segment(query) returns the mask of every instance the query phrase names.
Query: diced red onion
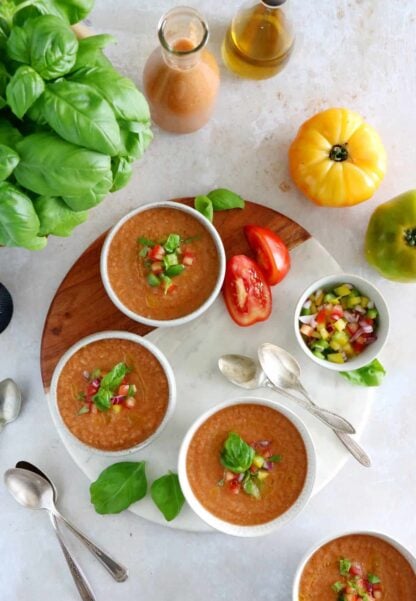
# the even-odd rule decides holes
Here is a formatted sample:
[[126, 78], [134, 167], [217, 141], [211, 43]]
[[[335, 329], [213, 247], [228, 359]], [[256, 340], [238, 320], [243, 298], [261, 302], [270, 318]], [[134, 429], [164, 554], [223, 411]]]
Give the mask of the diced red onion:
[[269, 445], [270, 447], [271, 441], [269, 440], [260, 440], [255, 442], [255, 446], [256, 446], [263, 448], [267, 448]]
[[90, 372], [89, 372], [85, 370], [82, 374], [84, 378], [88, 381], [90, 378]]
[[303, 305], [303, 308], [308, 309], [310, 308], [312, 304], [311, 300], [308, 299]]
[[348, 311], [344, 311], [344, 316], [348, 323], [354, 323], [358, 321], [359, 317], [358, 315], [354, 315], [353, 313]]
[[99, 389], [101, 380], [97, 378], [95, 379], [91, 382], [91, 385], [98, 389]]
[[125, 399], [125, 396], [123, 395], [119, 395], [112, 397], [112, 399], [111, 400], [112, 404], [117, 405], [121, 404]]
[[356, 305], [355, 307], [355, 311], [361, 314], [365, 314], [366, 312], [364, 308], [360, 305]]
[[273, 463], [269, 461], [265, 461], [262, 467], [262, 469], [266, 470], [267, 471], [271, 471], [273, 467]]
[[314, 315], [309, 315], [301, 316], [299, 317], [299, 321], [304, 324], [311, 325], [315, 320], [316, 314], [312, 314]]
[[373, 326], [363, 321], [360, 321], [359, 324], [362, 329], [363, 329], [364, 333], [368, 334], [373, 332]]
[[377, 340], [377, 336], [375, 335], [371, 336], [369, 336], [366, 341], [367, 344], [370, 344], [376, 341]]
[[243, 482], [242, 481], [244, 478], [244, 473], [240, 473], [237, 478], [238, 483], [239, 482]]
[[365, 331], [361, 328], [359, 328], [355, 334], [351, 337], [350, 342], [351, 343], [353, 342], [361, 336], [364, 332]]

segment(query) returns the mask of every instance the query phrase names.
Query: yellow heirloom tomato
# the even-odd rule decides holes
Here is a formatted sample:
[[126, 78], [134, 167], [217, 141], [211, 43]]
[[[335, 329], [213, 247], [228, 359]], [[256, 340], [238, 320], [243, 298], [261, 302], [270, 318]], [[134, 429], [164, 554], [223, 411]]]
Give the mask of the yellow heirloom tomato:
[[379, 186], [385, 174], [386, 166], [386, 153], [380, 138], [376, 131], [358, 114], [345, 108], [332, 108], [317, 114], [303, 124], [289, 150], [290, 172], [294, 182], [303, 193], [316, 204], [332, 207], [342, 207], [357, 204], [370, 198]]

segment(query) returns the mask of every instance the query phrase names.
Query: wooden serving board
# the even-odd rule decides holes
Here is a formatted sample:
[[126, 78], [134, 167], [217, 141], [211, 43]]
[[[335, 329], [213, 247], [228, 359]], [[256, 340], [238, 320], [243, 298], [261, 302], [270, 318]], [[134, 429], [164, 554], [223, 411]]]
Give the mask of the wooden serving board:
[[[109, 329], [116, 330], [125, 330], [142, 335], [149, 333], [153, 328], [133, 321], [120, 312], [108, 297], [101, 280], [99, 263], [101, 250], [107, 231], [86, 249], [63, 279], [51, 303], [46, 319], [42, 336], [40, 360], [44, 389], [48, 392], [54, 368], [65, 351], [76, 342], [86, 336], [96, 332]], [[245, 208], [215, 213], [214, 223], [223, 241], [227, 257], [239, 254], [251, 254], [243, 233], [243, 226], [250, 223], [266, 226], [278, 233], [290, 250], [310, 238], [310, 234], [301, 226], [287, 217], [271, 209], [247, 200]], [[193, 204], [193, 198], [174, 199], [189, 206]]]

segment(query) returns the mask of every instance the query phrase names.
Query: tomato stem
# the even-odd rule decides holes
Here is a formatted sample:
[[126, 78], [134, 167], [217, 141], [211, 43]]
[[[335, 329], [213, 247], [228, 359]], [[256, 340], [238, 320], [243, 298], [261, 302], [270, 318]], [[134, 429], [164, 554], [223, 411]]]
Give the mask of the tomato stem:
[[349, 155], [347, 147], [347, 143], [343, 144], [339, 144], [332, 146], [329, 156], [330, 159], [336, 162], [341, 162], [346, 161]]
[[410, 228], [404, 231], [404, 239], [407, 245], [412, 247], [416, 247], [416, 227], [412, 228]]

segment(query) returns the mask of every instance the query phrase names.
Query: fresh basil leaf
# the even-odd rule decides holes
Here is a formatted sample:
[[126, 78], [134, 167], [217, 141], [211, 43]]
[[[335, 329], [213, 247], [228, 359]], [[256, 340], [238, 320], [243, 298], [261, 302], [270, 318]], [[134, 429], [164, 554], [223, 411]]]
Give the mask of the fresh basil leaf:
[[[19, 184], [38, 194], [48, 196], [73, 196], [81, 197], [99, 183], [108, 192], [112, 184], [111, 164], [110, 157], [69, 143], [61, 139], [53, 133], [44, 132], [29, 135], [16, 144], [16, 149], [20, 156], [21, 160], [14, 173]], [[80, 209], [89, 208], [84, 205]]]
[[173, 265], [166, 268], [165, 274], [169, 277], [175, 277], [179, 275], [185, 270], [185, 266], [181, 264], [176, 264], [178, 265]]
[[11, 31], [6, 44], [6, 50], [9, 58], [18, 62], [28, 64], [30, 63], [30, 41], [29, 30], [27, 30], [22, 27], [14, 26]]
[[260, 492], [259, 488], [252, 478], [250, 477], [249, 477], [243, 481], [243, 488], [246, 493], [251, 496], [252, 496], [257, 499], [260, 499]]
[[78, 70], [70, 76], [70, 80], [90, 86], [104, 98], [113, 108], [116, 118], [128, 122], [130, 131], [140, 132], [144, 124], [150, 126], [150, 111], [144, 96], [137, 88], [132, 80], [122, 76], [112, 67], [89, 66]]
[[132, 168], [131, 161], [128, 157], [118, 156], [117, 157], [113, 157], [111, 162], [113, 179], [113, 184], [110, 190], [112, 192], [116, 191], [126, 186], [130, 179], [132, 175]]
[[74, 73], [78, 70], [85, 67], [100, 66], [107, 68], [112, 66], [110, 60], [103, 54], [102, 49], [110, 43], [116, 42], [116, 39], [112, 36], [108, 34], [97, 34], [99, 35], [90, 36], [79, 40], [78, 50], [75, 64], [70, 73]]
[[6, 68], [3, 63], [0, 63], [0, 101], [3, 107], [6, 103], [6, 89], [8, 84], [10, 80], [10, 76]]
[[91, 502], [94, 506], [97, 513], [102, 514], [108, 514], [119, 513], [127, 508], [133, 503], [141, 499], [146, 495], [147, 489], [147, 481], [145, 471], [145, 462], [120, 462], [110, 466], [101, 472], [97, 480], [91, 484], [90, 489]]
[[213, 208], [212, 201], [206, 196], [198, 196], [195, 198], [194, 205], [195, 209], [207, 218], [211, 223], [213, 220]]
[[29, 20], [25, 23], [25, 32], [27, 32], [30, 58], [29, 64], [33, 67], [42, 78], [48, 80], [57, 78], [64, 75], [70, 71], [75, 63], [78, 47], [78, 41], [75, 34], [68, 25], [59, 17], [48, 14]]
[[245, 442], [238, 434], [231, 432], [225, 442], [220, 458], [222, 465], [234, 473], [242, 473], [248, 470], [251, 465], [255, 455], [254, 449]]
[[[132, 131], [131, 127], [133, 123], [122, 120], [118, 120], [121, 138], [121, 146], [120, 155], [137, 159], [141, 157], [154, 137], [150, 128], [150, 124], [144, 123], [140, 123], [140, 131]], [[139, 129], [135, 127], [134, 130]]]
[[32, 202], [39, 219], [40, 223], [39, 235], [52, 235], [64, 237], [70, 236], [74, 228], [87, 220], [88, 216], [88, 211], [74, 211], [68, 207], [66, 203], [60, 198], [54, 197], [40, 196]]
[[13, 171], [19, 162], [19, 155], [11, 148], [5, 145], [0, 144], [0, 181], [6, 180]]
[[381, 581], [379, 577], [371, 573], [368, 573], [367, 578], [368, 581], [372, 584], [379, 584]]
[[11, 125], [8, 121], [4, 120], [0, 116], [0, 144], [10, 147], [15, 151], [17, 143], [23, 139], [23, 137], [18, 130]]
[[64, 139], [75, 144], [112, 156], [118, 154], [120, 147], [120, 130], [110, 105], [94, 90], [88, 86], [72, 81], [61, 80], [51, 84], [47, 84], [41, 99], [43, 116], [51, 128]]
[[164, 245], [164, 248], [167, 253], [172, 253], [180, 246], [181, 238], [178, 234], [170, 234], [169, 235]]
[[0, 183], [0, 245], [9, 246], [20, 246], [32, 250], [40, 250], [47, 244], [47, 238], [38, 236], [40, 224], [31, 199], [19, 189], [8, 182], [5, 181]]
[[341, 376], [348, 380], [353, 384], [362, 386], [373, 387], [381, 385], [386, 374], [386, 371], [378, 359], [374, 359], [370, 364], [356, 370], [339, 372]]
[[111, 399], [113, 395], [113, 392], [107, 388], [100, 387], [98, 391], [93, 397], [93, 401], [99, 411], [107, 411], [111, 408], [112, 402], [111, 404]]
[[219, 211], [232, 209], [239, 208], [244, 208], [245, 203], [241, 196], [229, 190], [224, 188], [220, 188], [212, 191], [206, 195], [211, 200], [214, 211]]
[[91, 11], [95, 0], [35, 0], [37, 6], [43, 7], [43, 11], [50, 14], [54, 14], [63, 19], [67, 19], [70, 24], [74, 24], [84, 19]]
[[352, 564], [348, 559], [342, 558], [339, 562], [339, 571], [341, 575], [346, 576], [348, 575]]
[[173, 520], [180, 512], [183, 506], [185, 499], [180, 486], [178, 475], [175, 473], [170, 472], [154, 481], [151, 487], [151, 496], [155, 504], [162, 513], [167, 521]]
[[7, 101], [13, 113], [21, 120], [27, 111], [39, 97], [43, 93], [45, 86], [43, 79], [38, 74], [35, 70], [28, 66], [20, 66], [11, 78], [6, 90], [6, 95]]
[[112, 370], [105, 375], [102, 379], [100, 384], [100, 388], [105, 388], [113, 391], [119, 386], [126, 375], [131, 371], [125, 363], [121, 362], [114, 366]]
[[96, 206], [103, 200], [109, 191], [109, 187], [111, 186], [112, 178], [111, 173], [108, 173], [91, 188], [82, 194], [68, 195], [70, 194], [63, 194], [62, 197], [66, 204], [74, 211], [79, 212]]

